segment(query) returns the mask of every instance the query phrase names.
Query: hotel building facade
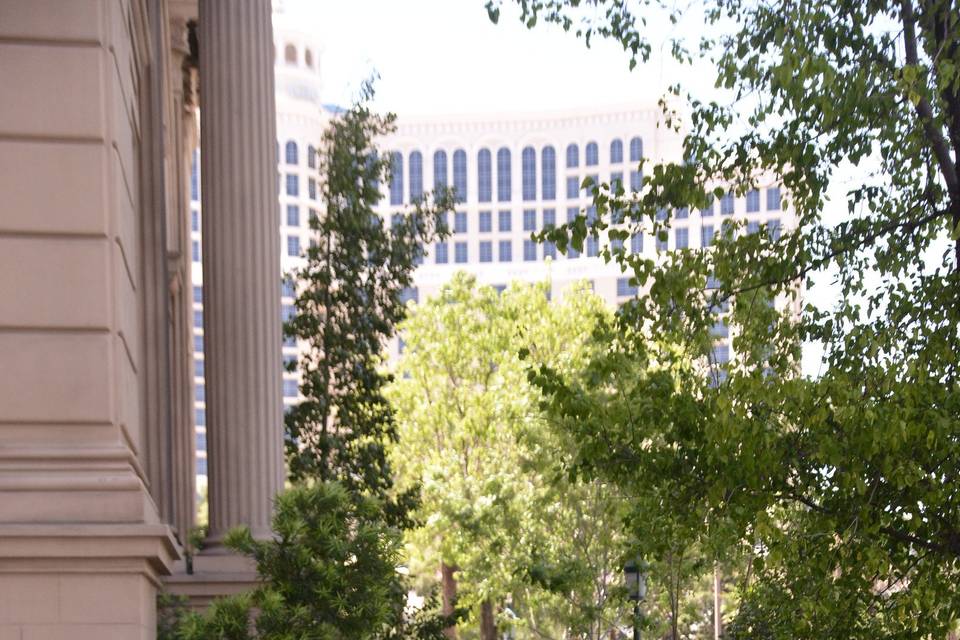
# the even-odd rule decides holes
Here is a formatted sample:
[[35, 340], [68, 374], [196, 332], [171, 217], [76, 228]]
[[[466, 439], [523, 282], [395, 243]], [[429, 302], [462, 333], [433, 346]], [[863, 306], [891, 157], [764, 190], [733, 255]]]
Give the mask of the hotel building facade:
[[[626, 190], [639, 191], [642, 185], [641, 158], [647, 166], [681, 157], [681, 134], [662, 125], [662, 111], [655, 105], [570, 110], [558, 112], [414, 117], [400, 115], [396, 131], [378, 144], [391, 154], [392, 177], [385, 186], [380, 211], [385, 224], [432, 188], [454, 187], [462, 203], [447, 218], [452, 237], [428, 248], [405, 297], [416, 302], [432, 295], [459, 270], [475, 275], [479, 283], [502, 289], [513, 281], [550, 283], [552, 296], [560, 296], [574, 282], [585, 281], [613, 307], [640, 293], [615, 262], [606, 263], [600, 255], [602, 241], [588, 237], [582, 252], [559, 253], [551, 243], [535, 243], [531, 234], [593, 212], [591, 193], [580, 187], [588, 176], [595, 183], [622, 184]], [[280, 211], [279, 241], [282, 271], [286, 275], [303, 263], [302, 251], [314, 240], [308, 224], [309, 216], [321, 214], [317, 151], [326, 126], [337, 108], [323, 105], [318, 61], [323, 44], [311, 37], [302, 17], [279, 10], [273, 15], [276, 47], [278, 184]], [[628, 239], [625, 249], [652, 257], [666, 251], [708, 246], [724, 220], [746, 220], [747, 232], [755, 232], [765, 223], [772, 234], [794, 225], [794, 218], [782, 208], [780, 188], [771, 184], [737, 198], [731, 192], [707, 209], [675, 212], [666, 243], [640, 233]], [[198, 476], [201, 491], [206, 481], [205, 399], [202, 312], [202, 274], [199, 196], [194, 191], [192, 202], [195, 370]], [[729, 333], [720, 318], [713, 331], [717, 340], [714, 356], [720, 365], [731, 358]], [[286, 407], [297, 401], [299, 378], [295, 372], [283, 371], [283, 400]], [[293, 312], [294, 288], [288, 279], [283, 281], [281, 317], [286, 320]], [[285, 364], [296, 359], [299, 345], [287, 338], [282, 348]], [[402, 350], [402, 337], [387, 345], [392, 357]]]

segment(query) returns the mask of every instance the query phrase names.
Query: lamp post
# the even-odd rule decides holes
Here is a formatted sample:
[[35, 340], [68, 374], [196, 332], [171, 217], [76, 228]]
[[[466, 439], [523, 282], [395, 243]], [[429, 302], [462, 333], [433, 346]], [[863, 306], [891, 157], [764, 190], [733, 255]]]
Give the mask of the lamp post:
[[626, 563], [624, 567], [625, 583], [629, 599], [634, 602], [633, 621], [633, 640], [640, 640], [640, 619], [641, 613], [640, 606], [646, 597], [647, 587], [647, 566], [645, 562], [631, 560]]

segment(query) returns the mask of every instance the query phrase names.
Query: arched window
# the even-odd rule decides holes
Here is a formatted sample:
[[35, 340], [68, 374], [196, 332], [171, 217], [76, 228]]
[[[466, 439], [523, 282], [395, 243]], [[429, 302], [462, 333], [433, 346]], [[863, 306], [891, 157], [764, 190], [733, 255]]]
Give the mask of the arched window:
[[640, 137], [633, 137], [630, 142], [630, 162], [638, 162], [641, 160], [643, 153], [643, 144]]
[[304, 56], [305, 63], [308, 68], [313, 68], [313, 55], [311, 49], [305, 49]]
[[479, 202], [490, 202], [492, 199], [492, 159], [490, 150], [485, 148], [479, 151], [477, 160], [478, 178], [478, 198]]
[[412, 151], [409, 156], [409, 186], [410, 200], [413, 201], [421, 198], [423, 194], [423, 161], [421, 152], [417, 151]]
[[543, 148], [541, 156], [542, 190], [541, 196], [543, 200], [554, 200], [556, 196], [556, 155], [554, 147], [548, 146]]
[[458, 201], [463, 202], [467, 200], [467, 158], [464, 149], [457, 149], [453, 155], [453, 182], [456, 195]]
[[614, 139], [610, 144], [610, 163], [621, 163], [623, 160], [623, 142], [619, 139]]
[[[195, 149], [192, 154], [190, 186], [191, 196], [192, 201], [200, 201], [199, 188], [199, 150]], [[768, 205], [770, 201], [769, 190], [768, 191]]]
[[498, 150], [497, 157], [497, 181], [498, 201], [503, 202], [510, 201], [512, 196], [511, 171], [511, 158], [510, 149], [503, 147]]
[[297, 62], [297, 52], [296, 47], [292, 44], [287, 44], [285, 48], [284, 58], [286, 63], [295, 65]]
[[733, 215], [735, 210], [735, 198], [733, 192], [727, 192], [721, 197], [720, 204], [720, 211], [721, 215]]
[[521, 157], [522, 169], [522, 197], [524, 201], [531, 201], [536, 199], [536, 153], [533, 147], [528, 146], [523, 149]]
[[316, 157], [317, 153], [316, 148], [310, 145], [307, 151], [308, 155], [307, 160], [309, 168], [316, 168]]
[[292, 140], [288, 140], [285, 146], [285, 158], [286, 164], [295, 165], [298, 163], [298, 150], [296, 142]]
[[446, 188], [448, 184], [447, 167], [447, 154], [442, 149], [434, 152], [433, 160], [434, 186], [435, 190]]
[[578, 146], [572, 142], [566, 149], [566, 168], [574, 168], [579, 166], [579, 153]]
[[401, 153], [397, 152], [392, 152], [390, 157], [391, 161], [390, 198], [390, 205], [399, 205], [403, 203], [403, 158]]
[[598, 146], [596, 142], [590, 142], [586, 145], [585, 152], [585, 166], [594, 166], [598, 164]]

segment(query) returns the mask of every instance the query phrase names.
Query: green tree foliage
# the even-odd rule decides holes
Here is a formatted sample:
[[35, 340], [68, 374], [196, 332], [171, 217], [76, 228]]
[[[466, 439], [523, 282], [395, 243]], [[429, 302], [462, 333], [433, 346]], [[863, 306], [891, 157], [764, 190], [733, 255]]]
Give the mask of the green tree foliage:
[[[254, 559], [263, 584], [252, 592], [215, 601], [203, 615], [193, 614], [179, 622], [179, 637], [183, 640], [276, 640], [292, 638], [325, 640], [391, 638], [398, 620], [402, 620], [406, 597], [404, 582], [396, 571], [401, 547], [401, 532], [384, 522], [381, 505], [377, 499], [350, 492], [337, 483], [318, 483], [311, 486], [297, 486], [278, 496], [273, 523], [275, 538], [265, 541], [254, 540], [247, 529], [232, 530], [226, 541], [228, 547]], [[421, 637], [443, 637], [436, 633]]]
[[[768, 179], [780, 185], [800, 224], [780, 235], [772, 226], [751, 234], [728, 222], [712, 248], [662, 253], [656, 260], [610, 248], [605, 255], [629, 272], [645, 292], [599, 332], [608, 345], [580, 380], [544, 367], [535, 380], [551, 398], [551, 411], [577, 442], [580, 468], [618, 485], [633, 501], [630, 531], [656, 559], [681, 543], [721, 558], [734, 552], [749, 557], [736, 637], [803, 638], [944, 637], [960, 610], [960, 500], [956, 471], [960, 466], [960, 304], [960, 10], [952, 0], [777, 2], [705, 1], [706, 34], [698, 49], [674, 41], [672, 51], [679, 60], [698, 58], [715, 76], [723, 98], [705, 102], [674, 88], [689, 108], [683, 157], [689, 161], [648, 168], [640, 194], [594, 184], [597, 223], [582, 218], [548, 235], [562, 247], [581, 245], [587, 234], [622, 240], [635, 231], [665, 237], [673, 218], [659, 219], [656, 211], [706, 207], [728, 188], [741, 196]], [[621, 43], [633, 61], [646, 60], [651, 48], [644, 28], [658, 10], [682, 22], [672, 3], [600, 0], [584, 10], [573, 0], [517, 0], [524, 22], [553, 22], [584, 37], [610, 37]], [[849, 167], [860, 167], [845, 184], [847, 215], [841, 220], [823, 216], [827, 191]], [[814, 278], [832, 281], [840, 295], [829, 309], [801, 303], [799, 293]], [[712, 327], [721, 319], [729, 326], [737, 358], [728, 366], [712, 359]], [[825, 349], [819, 376], [805, 379], [798, 370], [802, 344], [817, 343]], [[497, 19], [501, 3], [491, 0], [487, 9]]]
[[339, 481], [350, 489], [392, 500], [384, 506], [390, 516], [402, 519], [414, 495], [391, 496], [392, 474], [385, 457], [385, 445], [397, 437], [393, 413], [382, 392], [390, 377], [380, 369], [382, 349], [406, 311], [400, 295], [412, 282], [412, 273], [423, 254], [423, 245], [446, 235], [445, 215], [454, 205], [451, 193], [443, 192], [414, 201], [410, 213], [395, 215], [390, 226], [374, 211], [381, 198], [381, 186], [390, 176], [390, 158], [377, 153], [376, 140], [394, 129], [394, 115], [381, 116], [369, 110], [372, 89], [366, 84], [361, 102], [332, 119], [325, 133], [320, 158], [323, 213], [309, 221], [319, 240], [306, 251], [306, 265], [294, 273], [297, 283], [296, 316], [285, 325], [287, 335], [301, 339], [308, 347], [299, 360], [302, 401], [288, 412], [285, 422], [287, 456], [291, 480]]
[[[535, 364], [548, 364], [557, 369], [575, 374], [592, 343], [589, 336], [598, 318], [609, 315], [600, 299], [584, 288], [569, 291], [559, 303], [550, 303], [543, 285], [513, 285], [500, 293], [489, 287], [478, 287], [473, 277], [460, 273], [433, 298], [417, 306], [403, 326], [406, 348], [389, 394], [397, 409], [400, 436], [390, 455], [403, 485], [422, 485], [422, 503], [417, 513], [424, 525], [408, 535], [425, 565], [455, 567], [461, 605], [475, 612], [474, 622], [483, 622], [483, 606], [490, 613], [499, 608], [496, 626], [519, 637], [604, 637], [623, 622], [623, 594], [619, 592], [622, 540], [618, 533], [622, 509], [615, 490], [605, 483], [583, 483], [557, 470], [564, 455], [565, 435], [550, 431], [539, 406], [541, 395], [528, 383], [527, 372]], [[481, 637], [490, 638], [495, 629], [481, 626]]]
[[184, 623], [184, 619], [190, 615], [187, 598], [183, 596], [178, 596], [162, 590], [157, 597], [157, 623], [156, 636], [157, 640], [178, 640], [178, 633]]

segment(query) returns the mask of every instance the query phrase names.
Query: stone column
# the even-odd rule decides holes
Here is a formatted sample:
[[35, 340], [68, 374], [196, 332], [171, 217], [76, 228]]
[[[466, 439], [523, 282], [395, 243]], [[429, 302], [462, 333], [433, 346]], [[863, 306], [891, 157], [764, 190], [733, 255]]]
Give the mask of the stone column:
[[283, 487], [279, 225], [275, 148], [276, 140], [271, 0], [201, 0], [199, 14], [202, 211], [205, 355], [210, 530], [210, 542], [215, 549], [233, 526], [248, 525], [255, 537], [269, 537], [273, 498]]
[[168, 285], [167, 257], [168, 207], [176, 207], [176, 203], [168, 201], [169, 176], [166, 165], [168, 118], [168, 59], [166, 43], [167, 27], [163, 6], [152, 2], [149, 6], [152, 54], [148, 77], [151, 88], [141, 99], [144, 122], [141, 135], [143, 150], [141, 162], [141, 249], [143, 312], [143, 360], [152, 364], [143, 368], [143, 385], [141, 410], [146, 442], [146, 464], [151, 494], [159, 510], [161, 519], [177, 528], [174, 515], [172, 484], [173, 453], [171, 445], [172, 427], [171, 415], [172, 375], [170, 320], [170, 297]]
[[199, 142], [197, 63], [190, 54], [188, 17], [176, 15], [169, 20], [170, 42], [170, 56], [167, 85], [171, 95], [171, 126], [167, 128], [169, 177], [167, 202], [171, 205], [167, 219], [168, 288], [170, 297], [171, 373], [171, 419], [173, 519], [181, 541], [186, 543], [196, 520], [196, 440], [194, 420], [193, 298], [191, 275], [190, 173], [194, 152]]

